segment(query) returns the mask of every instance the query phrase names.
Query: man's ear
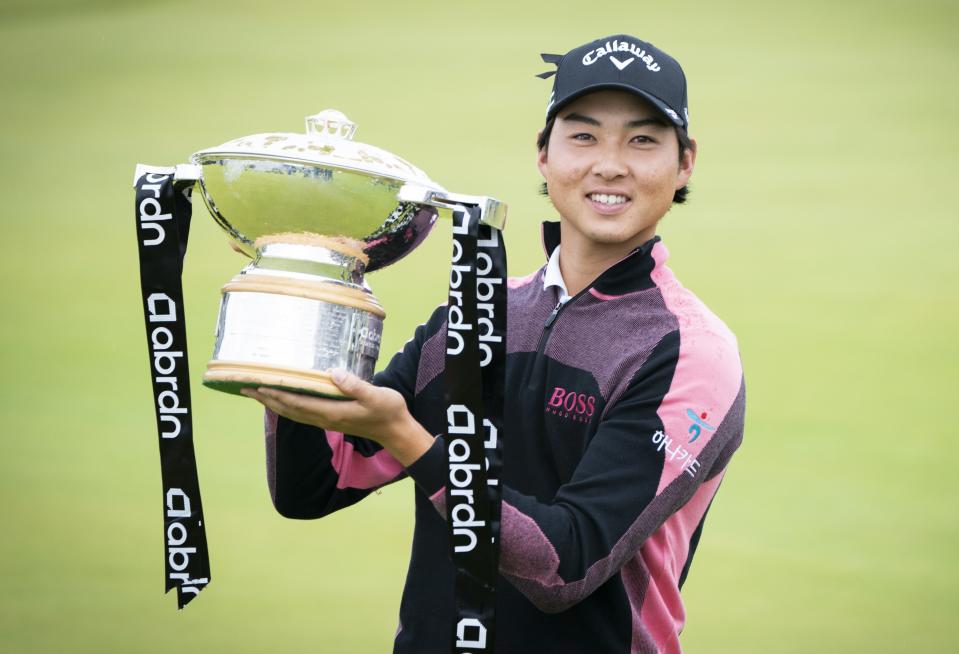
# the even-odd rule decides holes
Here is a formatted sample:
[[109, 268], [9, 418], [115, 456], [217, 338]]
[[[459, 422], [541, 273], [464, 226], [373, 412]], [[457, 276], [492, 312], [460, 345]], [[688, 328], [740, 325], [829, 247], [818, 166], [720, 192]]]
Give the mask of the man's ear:
[[690, 139], [691, 147], [687, 148], [683, 155], [682, 159], [679, 163], [679, 168], [677, 180], [675, 187], [676, 191], [686, 185], [694, 170], [698, 147], [695, 139]]
[[[544, 178], [546, 177], [546, 173], [545, 168], [547, 162], [548, 144], [542, 148], [538, 150], [537, 155], [537, 166]], [[541, 130], [537, 135], [537, 143], [539, 142], [542, 134]]]

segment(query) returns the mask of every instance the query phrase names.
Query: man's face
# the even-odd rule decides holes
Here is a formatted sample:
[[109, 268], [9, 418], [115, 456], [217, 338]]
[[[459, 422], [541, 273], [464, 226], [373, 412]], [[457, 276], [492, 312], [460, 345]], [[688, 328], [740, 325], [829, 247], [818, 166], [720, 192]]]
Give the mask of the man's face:
[[614, 256], [623, 256], [654, 236], [657, 223], [670, 208], [675, 191], [685, 185], [694, 169], [695, 150], [688, 151], [679, 160], [679, 146], [674, 129], [654, 107], [638, 96], [623, 91], [605, 90], [589, 94], [570, 103], [558, 113], [547, 147], [539, 152], [538, 166], [547, 183], [550, 198], [561, 217], [564, 252], [571, 246], [584, 253], [581, 248]]

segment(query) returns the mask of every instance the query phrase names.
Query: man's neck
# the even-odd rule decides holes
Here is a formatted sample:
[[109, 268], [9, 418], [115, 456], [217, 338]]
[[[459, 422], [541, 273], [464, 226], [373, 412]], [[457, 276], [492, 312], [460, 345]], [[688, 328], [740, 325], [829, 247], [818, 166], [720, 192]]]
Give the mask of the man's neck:
[[573, 297], [592, 283], [606, 270], [624, 258], [655, 235], [651, 234], [621, 244], [598, 244], [579, 235], [566, 234], [568, 230], [563, 230], [559, 263], [562, 276], [568, 293]]

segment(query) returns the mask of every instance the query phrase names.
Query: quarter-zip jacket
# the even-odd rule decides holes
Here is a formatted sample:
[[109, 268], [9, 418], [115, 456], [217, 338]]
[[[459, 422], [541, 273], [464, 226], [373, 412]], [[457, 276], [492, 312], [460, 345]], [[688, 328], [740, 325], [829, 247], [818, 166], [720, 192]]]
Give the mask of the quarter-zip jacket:
[[[509, 283], [500, 572], [497, 594], [496, 649], [501, 654], [677, 652], [686, 614], [680, 595], [711, 502], [743, 434], [745, 400], [742, 370], [735, 337], [693, 294], [681, 286], [665, 263], [669, 255], [657, 236], [614, 265], [565, 304], [559, 304], [557, 287], [543, 288], [543, 269]], [[406, 470], [374, 441], [299, 424], [266, 412], [267, 474], [276, 510], [290, 518], [318, 518], [355, 503], [379, 487], [409, 475], [415, 482], [416, 525], [394, 652], [424, 654], [449, 652], [454, 574], [450, 561], [444, 499], [447, 459], [443, 437], [446, 426], [444, 396], [445, 307], [440, 307], [373, 382], [401, 392], [413, 416], [436, 438], [432, 447]], [[548, 254], [558, 243], [558, 223], [544, 224], [544, 241]]]

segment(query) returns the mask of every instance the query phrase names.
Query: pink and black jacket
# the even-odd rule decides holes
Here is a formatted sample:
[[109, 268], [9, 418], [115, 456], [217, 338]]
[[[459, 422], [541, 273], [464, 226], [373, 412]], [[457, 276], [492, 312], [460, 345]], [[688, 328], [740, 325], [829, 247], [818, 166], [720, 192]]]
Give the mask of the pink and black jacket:
[[[666, 265], [667, 250], [656, 237], [604, 272], [592, 285], [559, 307], [556, 287], [543, 288], [543, 268], [523, 279], [510, 280], [501, 541], [501, 581], [497, 590], [497, 650], [500, 654], [678, 652], [685, 613], [680, 594], [710, 505], [732, 455], [742, 441], [745, 401], [742, 370], [735, 337], [693, 294], [681, 286]], [[415, 482], [416, 519], [411, 559], [401, 607], [394, 652], [424, 654], [449, 652], [453, 590], [443, 491], [446, 475], [444, 384], [445, 307], [440, 307], [374, 381], [402, 392], [414, 417], [437, 438], [432, 448], [406, 470], [373, 441], [302, 425], [267, 412], [266, 427], [268, 479], [275, 507], [284, 517], [315, 519], [357, 502], [377, 488], [409, 475]], [[558, 244], [558, 224], [546, 223], [543, 234], [548, 253]]]

